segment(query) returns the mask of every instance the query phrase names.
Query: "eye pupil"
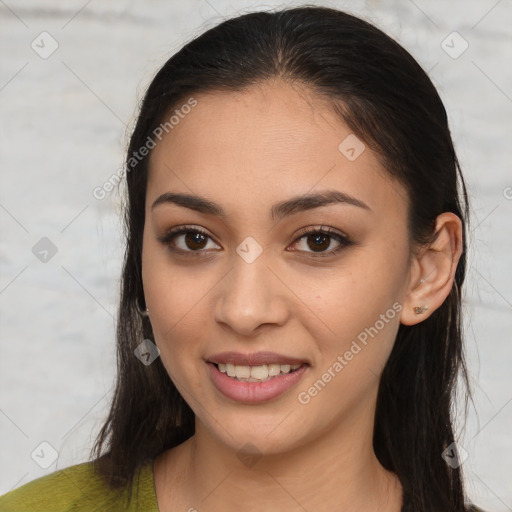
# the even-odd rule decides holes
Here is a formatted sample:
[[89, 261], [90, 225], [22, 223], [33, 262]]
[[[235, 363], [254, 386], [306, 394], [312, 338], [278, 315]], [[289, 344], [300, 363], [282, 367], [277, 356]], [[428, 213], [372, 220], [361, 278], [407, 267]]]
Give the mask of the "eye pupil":
[[194, 249], [199, 249], [203, 248], [203, 246], [197, 247], [189, 247], [189, 243], [193, 245], [199, 243], [201, 246], [201, 241], [197, 239], [202, 239], [203, 243], [206, 237], [202, 233], [196, 232], [188, 232], [185, 236], [185, 242], [189, 248]]
[[316, 234], [311, 236], [307, 238], [309, 239], [313, 238], [314, 240], [314, 246], [309, 245], [311, 249], [325, 249], [329, 247], [329, 241], [327, 244], [323, 244], [319, 241], [323, 239], [324, 241], [329, 239], [329, 235], [320, 234]]

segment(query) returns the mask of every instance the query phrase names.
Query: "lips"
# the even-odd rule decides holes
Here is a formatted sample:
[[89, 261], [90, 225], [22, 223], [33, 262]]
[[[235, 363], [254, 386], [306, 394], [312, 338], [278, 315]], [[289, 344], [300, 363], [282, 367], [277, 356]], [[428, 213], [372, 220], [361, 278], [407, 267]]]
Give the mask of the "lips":
[[227, 375], [221, 372], [214, 363], [208, 361], [207, 365], [211, 381], [215, 387], [223, 396], [236, 402], [248, 404], [255, 404], [264, 403], [276, 399], [299, 384], [298, 383], [309, 370], [308, 364], [303, 364], [296, 370], [292, 372], [275, 376], [259, 382], [241, 381]]
[[249, 404], [263, 403], [277, 398], [285, 393], [297, 384], [309, 370], [310, 363], [306, 360], [268, 351], [263, 351], [247, 354], [231, 351], [211, 355], [206, 360], [211, 380], [214, 385], [221, 394], [234, 401]]
[[250, 354], [245, 354], [238, 352], [224, 352], [213, 355], [207, 358], [205, 361], [216, 364], [223, 363], [225, 364], [230, 363], [234, 365], [245, 366], [257, 366], [266, 364], [293, 365], [300, 365], [305, 364], [309, 366], [309, 362], [305, 360], [292, 357], [272, 352], [262, 352], [264, 351]]

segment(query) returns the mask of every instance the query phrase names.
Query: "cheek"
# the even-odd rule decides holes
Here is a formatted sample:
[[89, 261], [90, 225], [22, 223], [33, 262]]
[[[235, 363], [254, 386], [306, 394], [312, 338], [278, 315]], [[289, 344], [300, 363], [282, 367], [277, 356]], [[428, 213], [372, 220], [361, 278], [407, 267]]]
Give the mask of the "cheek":
[[369, 300], [365, 294], [358, 296], [355, 292], [349, 299], [341, 298], [337, 301], [331, 301], [319, 315], [328, 319], [328, 329], [325, 337], [316, 339], [320, 353], [319, 361], [322, 369], [330, 368], [340, 356], [344, 358], [343, 365], [360, 366], [375, 368], [375, 372], [382, 368], [389, 355], [395, 339], [399, 324], [400, 303], [387, 296], [374, 297]]
[[[162, 361], [169, 373], [175, 374], [177, 369], [176, 362], [181, 359], [180, 354], [192, 347], [185, 333], [190, 330], [189, 324], [201, 299], [201, 288], [196, 280], [187, 278], [190, 274], [186, 272], [181, 272], [175, 267], [171, 266], [169, 256], [163, 248], [155, 241], [145, 234], [142, 258], [142, 277], [145, 297], [156, 345], [160, 348]], [[196, 329], [201, 327], [196, 325]]]
[[154, 336], [154, 341], [160, 351], [160, 358], [168, 374], [181, 394], [193, 408], [202, 392], [202, 387], [209, 379], [207, 366], [203, 359], [208, 343], [211, 342], [213, 330], [212, 321], [212, 306], [209, 295], [220, 277], [205, 265], [201, 270], [201, 265], [181, 267], [171, 263], [168, 253], [150, 242], [144, 247], [142, 271], [146, 302], [150, 311], [150, 319]]
[[174, 330], [187, 321], [187, 316], [194, 316], [195, 308], [199, 305], [207, 290], [208, 284], [205, 280], [206, 272], [201, 276], [197, 266], [181, 267], [172, 262], [171, 257], [167, 249], [149, 235], [145, 233], [142, 257], [142, 276], [145, 298], [150, 312], [150, 316], [155, 333], [159, 333], [161, 338], [173, 334]]
[[[332, 420], [340, 413], [373, 403], [373, 396], [378, 386], [380, 376], [391, 353], [399, 326], [399, 312], [402, 306], [384, 286], [380, 292], [366, 282], [358, 282], [353, 274], [349, 280], [341, 279], [335, 284], [350, 285], [350, 292], [340, 293], [337, 286], [317, 300], [317, 304], [322, 301], [321, 307], [317, 307], [318, 316], [327, 319], [329, 329], [324, 330], [325, 336], [318, 336], [318, 331], [311, 330], [311, 335], [315, 336], [316, 350], [316, 364], [309, 379], [305, 381], [298, 391], [297, 399], [299, 403], [311, 407], [310, 412], [314, 415], [326, 414], [326, 409]], [[336, 403], [336, 407], [329, 406]]]
[[317, 338], [321, 355], [322, 366], [329, 366], [335, 361], [337, 356], [349, 351], [347, 357], [365, 364], [381, 368], [387, 359], [392, 348], [399, 325], [399, 312], [403, 309], [401, 305], [408, 254], [404, 247], [395, 249], [382, 245], [371, 251], [360, 251], [357, 256], [343, 268], [333, 272], [323, 283], [322, 294], [312, 293], [311, 309], [322, 322], [324, 336]]

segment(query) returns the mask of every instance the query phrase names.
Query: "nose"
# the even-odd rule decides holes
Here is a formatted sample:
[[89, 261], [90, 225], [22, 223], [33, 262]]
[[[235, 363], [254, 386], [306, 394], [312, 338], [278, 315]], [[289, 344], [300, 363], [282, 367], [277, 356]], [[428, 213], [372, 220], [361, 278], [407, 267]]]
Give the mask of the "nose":
[[260, 332], [262, 325], [284, 326], [289, 314], [286, 297], [287, 288], [277, 276], [266, 258], [263, 254], [250, 264], [237, 255], [234, 256], [233, 266], [216, 289], [218, 294], [216, 300], [214, 312], [216, 322], [244, 337], [251, 337]]

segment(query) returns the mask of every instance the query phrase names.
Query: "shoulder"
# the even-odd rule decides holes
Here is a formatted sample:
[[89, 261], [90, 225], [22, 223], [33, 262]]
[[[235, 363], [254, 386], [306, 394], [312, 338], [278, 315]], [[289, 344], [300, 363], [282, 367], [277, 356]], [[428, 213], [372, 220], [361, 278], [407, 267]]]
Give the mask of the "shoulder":
[[147, 463], [140, 471], [137, 490], [133, 492], [137, 499], [142, 501], [142, 505], [137, 505], [133, 500], [128, 508], [125, 500], [129, 496], [125, 489], [113, 490], [108, 487], [94, 470], [93, 462], [87, 462], [62, 469], [32, 481], [0, 497], [0, 511], [5, 512], [64, 512], [108, 510], [112, 511], [141, 510], [151, 512], [158, 512], [153, 478], [152, 463]]

